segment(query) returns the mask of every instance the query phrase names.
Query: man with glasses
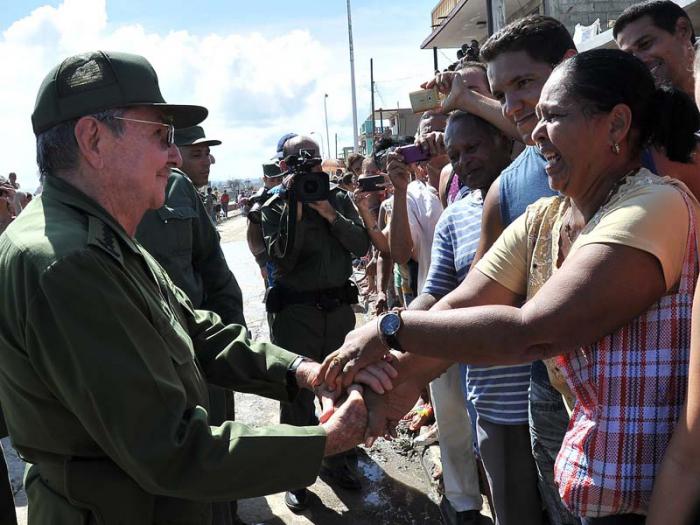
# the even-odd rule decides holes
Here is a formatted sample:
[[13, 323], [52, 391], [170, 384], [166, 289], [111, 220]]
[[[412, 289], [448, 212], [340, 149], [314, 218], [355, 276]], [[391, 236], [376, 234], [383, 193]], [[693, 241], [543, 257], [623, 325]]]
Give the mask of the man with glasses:
[[43, 194], [0, 235], [0, 361], [0, 400], [14, 447], [31, 465], [25, 483], [32, 522], [124, 524], [211, 523], [211, 502], [263, 495], [314, 482], [324, 455], [346, 450], [362, 440], [368, 414], [356, 389], [322, 426], [298, 428], [279, 425], [255, 429], [231, 421], [212, 426], [206, 382], [289, 401], [303, 388], [309, 388], [319, 365], [268, 343], [251, 343], [243, 325], [224, 325], [216, 313], [197, 309], [134, 237], [145, 211], [162, 207], [170, 171], [181, 161], [171, 129], [196, 125], [208, 115], [204, 107], [166, 104], [159, 90], [156, 73], [144, 57], [123, 53], [92, 52], [67, 58], [47, 75], [40, 88], [32, 118], [39, 168], [45, 182]]
[[[220, 237], [206, 210], [201, 197], [186, 174], [178, 169], [172, 168], [165, 190], [165, 203], [160, 209], [147, 211], [137, 229], [136, 238], [167, 272], [170, 278], [187, 296], [195, 308], [213, 311], [220, 316], [224, 324], [246, 325], [243, 310], [242, 292], [235, 277], [229, 269], [220, 245]], [[194, 126], [176, 131], [170, 126], [174, 133], [169, 140], [174, 141], [183, 157], [182, 167], [199, 176], [203, 173], [198, 161], [201, 152], [206, 155], [205, 167], [208, 178], [209, 159], [209, 146], [222, 144], [219, 140], [207, 139], [201, 126]], [[209, 385], [210, 422], [216, 426], [227, 420], [235, 420], [234, 396], [232, 391]], [[230, 505], [222, 503], [214, 505], [214, 525], [237, 523], [237, 506], [234, 500]]]

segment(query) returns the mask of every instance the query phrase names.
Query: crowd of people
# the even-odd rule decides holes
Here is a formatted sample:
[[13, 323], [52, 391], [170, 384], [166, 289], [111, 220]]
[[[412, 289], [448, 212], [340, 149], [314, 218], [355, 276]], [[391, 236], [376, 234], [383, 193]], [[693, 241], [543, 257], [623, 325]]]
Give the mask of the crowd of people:
[[[445, 523], [480, 524], [482, 504], [479, 469], [483, 470], [495, 525], [691, 524], [700, 519], [700, 458], [693, 448], [700, 435], [700, 306], [698, 250], [700, 90], [693, 24], [674, 1], [656, 0], [627, 7], [612, 28], [618, 48], [578, 52], [565, 25], [538, 14], [514, 21], [481, 43], [464, 46], [458, 63], [423, 84], [445, 94], [440, 108], [424, 113], [411, 143], [378, 140], [371, 155], [351, 154], [333, 179], [323, 171], [316, 141], [291, 132], [279, 139], [273, 158], [263, 165], [264, 188], [247, 202], [247, 239], [264, 281], [271, 343], [252, 341], [246, 329], [240, 289], [224, 258], [216, 230], [211, 187], [204, 194], [217, 140], [207, 138], [200, 124], [208, 114], [202, 106], [165, 104], [152, 65], [136, 54], [94, 52], [68, 58], [50, 72], [40, 87], [32, 120], [44, 190], [31, 204], [12, 178], [1, 181], [0, 292], [0, 401], [13, 445], [31, 465], [25, 480], [31, 523], [236, 523], [236, 499], [284, 491], [288, 508], [301, 513], [311, 504], [308, 487], [321, 472], [343, 489], [356, 490], [363, 484], [353, 467], [356, 445], [391, 436], [405, 415], [434, 413], [441, 452]], [[280, 425], [254, 429], [233, 421], [233, 389], [280, 400]], [[353, 308], [362, 294], [372, 295], [375, 320], [356, 329]], [[365, 289], [359, 290], [351, 278], [358, 263], [366, 267]], [[12, 514], [5, 497], [0, 513]]]
[[[541, 504], [549, 523], [644, 523], [691, 523], [696, 518], [698, 473], [689, 444], [698, 424], [693, 401], [685, 395], [694, 382], [690, 324], [697, 269], [695, 224], [699, 170], [695, 154], [699, 120], [694, 98], [694, 32], [687, 14], [673, 2], [649, 2], [630, 7], [617, 19], [613, 31], [620, 50], [595, 50], [578, 54], [566, 27], [549, 17], [533, 16], [516, 21], [489, 38], [480, 48], [480, 62], [464, 61], [424, 85], [439, 88], [446, 96], [441, 113], [449, 115], [446, 125], [439, 115], [425, 113], [415, 141], [431, 154], [423, 165], [406, 165], [400, 153], [390, 153], [386, 172], [392, 184], [391, 218], [385, 231], [370, 233], [375, 247], [397, 265], [415, 260], [418, 270], [403, 311], [380, 317], [377, 326], [365, 326], [349, 334], [342, 348], [324, 360], [324, 380], [350, 385], [355, 371], [386, 356], [389, 335], [398, 377], [378, 417], [369, 402], [371, 435], [389, 433], [429, 381], [444, 458], [446, 497], [458, 511], [464, 511], [467, 492], [450, 493], [452, 453], [465, 469], [470, 442], [456, 443], [468, 433], [468, 411], [459, 403], [462, 378], [475, 414], [476, 442], [488, 481], [497, 523], [542, 523]], [[374, 226], [364, 192], [354, 193], [365, 223]], [[379, 297], [400, 295], [384, 280], [377, 283]], [[364, 173], [373, 170], [367, 158]]]

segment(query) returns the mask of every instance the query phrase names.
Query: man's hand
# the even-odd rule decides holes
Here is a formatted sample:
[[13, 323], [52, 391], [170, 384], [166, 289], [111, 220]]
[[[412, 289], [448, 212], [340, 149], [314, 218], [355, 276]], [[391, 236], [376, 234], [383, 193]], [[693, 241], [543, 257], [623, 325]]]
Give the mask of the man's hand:
[[402, 155], [398, 153], [391, 153], [388, 155], [387, 174], [394, 187], [396, 193], [405, 193], [410, 182], [410, 171], [408, 165], [406, 164]]
[[323, 201], [313, 202], [308, 203], [308, 206], [312, 209], [316, 211], [327, 221], [332, 224], [336, 219], [338, 215], [336, 211], [332, 206], [328, 200]]
[[453, 79], [457, 73], [453, 71], [447, 71], [445, 72], [437, 72], [434, 78], [421, 84], [421, 88], [426, 89], [431, 89], [434, 87], [436, 87], [440, 93], [449, 94], [452, 87]]
[[486, 94], [478, 92], [470, 88], [460, 72], [446, 72], [439, 73], [431, 80], [420, 85], [425, 89], [430, 89], [437, 86], [438, 91], [446, 95], [441, 104], [441, 112], [446, 113], [459, 109], [470, 112], [474, 112], [474, 107], [479, 104], [479, 96], [486, 96]]
[[448, 154], [447, 151], [443, 132], [432, 132], [416, 138], [415, 144], [421, 147], [422, 150], [432, 158]]
[[[295, 372], [298, 387], [314, 391], [321, 406], [320, 422], [324, 422], [336, 411], [336, 403], [343, 393], [342, 389], [328, 387], [320, 376], [321, 365], [311, 360], [303, 360]], [[393, 380], [399, 375], [394, 367], [387, 361], [381, 361], [370, 365], [358, 372], [355, 378], [355, 382], [366, 386], [373, 391], [380, 395], [393, 389]]]
[[369, 323], [347, 334], [343, 346], [328, 356], [324, 361], [319, 371], [318, 382], [322, 382], [328, 385], [332, 385], [336, 388], [346, 388], [354, 382], [357, 374], [369, 365], [383, 361], [389, 353], [379, 335], [376, 323]]
[[[358, 189], [349, 195], [351, 195], [352, 199], [356, 206], [361, 217], [365, 218], [370, 216], [370, 205], [369, 198], [377, 193], [371, 192], [362, 191]], [[390, 185], [387, 181], [386, 186]]]
[[376, 437], [390, 437], [395, 435], [395, 429], [398, 423], [411, 409], [415, 404], [421, 393], [423, 386], [410, 381], [406, 381], [398, 386], [391, 392], [384, 395], [378, 395], [372, 392], [365, 392], [364, 397], [366, 406], [369, 413], [369, 421], [365, 438], [365, 444], [370, 447]]
[[321, 425], [327, 432], [325, 451], [325, 456], [335, 455], [350, 449], [365, 439], [367, 424], [367, 411], [362, 396], [362, 388], [354, 384], [348, 390], [348, 396], [327, 421]]

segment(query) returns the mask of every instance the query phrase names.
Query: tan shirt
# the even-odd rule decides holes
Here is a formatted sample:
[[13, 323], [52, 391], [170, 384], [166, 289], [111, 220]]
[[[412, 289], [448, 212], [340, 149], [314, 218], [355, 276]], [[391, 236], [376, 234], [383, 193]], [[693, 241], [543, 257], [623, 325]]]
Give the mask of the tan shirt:
[[[659, 177], [642, 168], [634, 175], [627, 177], [609, 201], [598, 210], [572, 244], [570, 255], [583, 246], [597, 243], [626, 245], [649, 253], [657, 258], [663, 271], [667, 290], [671, 290], [678, 282], [684, 258], [689, 224], [689, 217], [680, 191], [688, 191], [680, 181], [666, 177]], [[561, 223], [563, 217], [570, 205], [569, 198], [556, 196], [539, 200], [527, 208], [526, 212], [508, 227], [476, 267], [485, 275], [528, 300], [533, 297], [557, 269]], [[571, 393], [551, 358], [545, 361], [553, 385], [562, 392], [568, 405], [572, 400]], [[697, 213], [700, 206], [691, 195]]]

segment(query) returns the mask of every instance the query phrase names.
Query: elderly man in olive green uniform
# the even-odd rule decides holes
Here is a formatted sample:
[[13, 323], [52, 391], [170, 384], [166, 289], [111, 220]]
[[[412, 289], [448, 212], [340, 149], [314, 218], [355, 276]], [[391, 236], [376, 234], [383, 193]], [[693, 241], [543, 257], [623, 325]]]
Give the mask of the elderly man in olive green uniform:
[[[241, 290], [226, 261], [220, 245], [220, 237], [203, 204], [201, 197], [185, 173], [177, 169], [172, 169], [166, 186], [164, 207], [147, 211], [137, 229], [136, 238], [167, 272], [172, 282], [187, 295], [195, 308], [210, 310], [219, 315], [223, 323], [245, 325]], [[235, 417], [233, 392], [209, 385], [209, 415], [211, 423], [217, 425]], [[210, 164], [208, 147], [222, 144], [219, 140], [207, 139], [201, 125], [175, 130], [175, 145], [191, 159], [190, 148], [206, 148], [207, 160]], [[227, 525], [240, 522], [237, 517], [237, 505], [234, 500], [230, 505], [223, 503], [214, 505], [214, 525]], [[182, 169], [202, 171], [190, 162], [184, 163], [184, 155]]]
[[[262, 228], [272, 269], [268, 277], [270, 286], [267, 297], [268, 311], [272, 313], [271, 332], [273, 342], [315, 360], [319, 361], [343, 343], [345, 335], [355, 327], [355, 316], [351, 305], [357, 302], [357, 289], [349, 280], [352, 274], [352, 258], [366, 253], [370, 244], [367, 232], [347, 192], [336, 188], [331, 190], [327, 199], [315, 202], [290, 204], [288, 196], [279, 192], [268, 200], [261, 209]], [[293, 402], [282, 402], [280, 412], [280, 422], [300, 426], [316, 424], [313, 395], [309, 392], [300, 394]], [[311, 138], [290, 134], [281, 138], [278, 148], [281, 169], [287, 170], [289, 157], [305, 150], [317, 153], [320, 148]], [[329, 458], [323, 468], [342, 488], [359, 489], [359, 482], [343, 457]], [[308, 493], [304, 488], [299, 488], [286, 493], [285, 502], [290, 509], [297, 512], [303, 510], [308, 505]], [[290, 219], [290, 212], [296, 210], [296, 219]], [[312, 169], [320, 174], [320, 163]]]
[[367, 415], [360, 394], [354, 391], [322, 426], [301, 428], [279, 425], [255, 430], [233, 421], [212, 427], [208, 417], [207, 383], [290, 401], [301, 387], [309, 388], [319, 366], [271, 344], [250, 342], [242, 325], [224, 325], [213, 312], [197, 310], [133, 236], [146, 210], [162, 207], [169, 171], [180, 159], [173, 141], [174, 128], [195, 125], [207, 116], [204, 107], [167, 105], [160, 94], [156, 73], [143, 57], [122, 53], [93, 52], [69, 57], [51, 71], [41, 85], [32, 118], [40, 170], [45, 177], [44, 191], [0, 237], [0, 399], [14, 447], [32, 465], [26, 477], [30, 524], [210, 524], [211, 502], [258, 496], [314, 481], [323, 455], [343, 450], [362, 440]]

